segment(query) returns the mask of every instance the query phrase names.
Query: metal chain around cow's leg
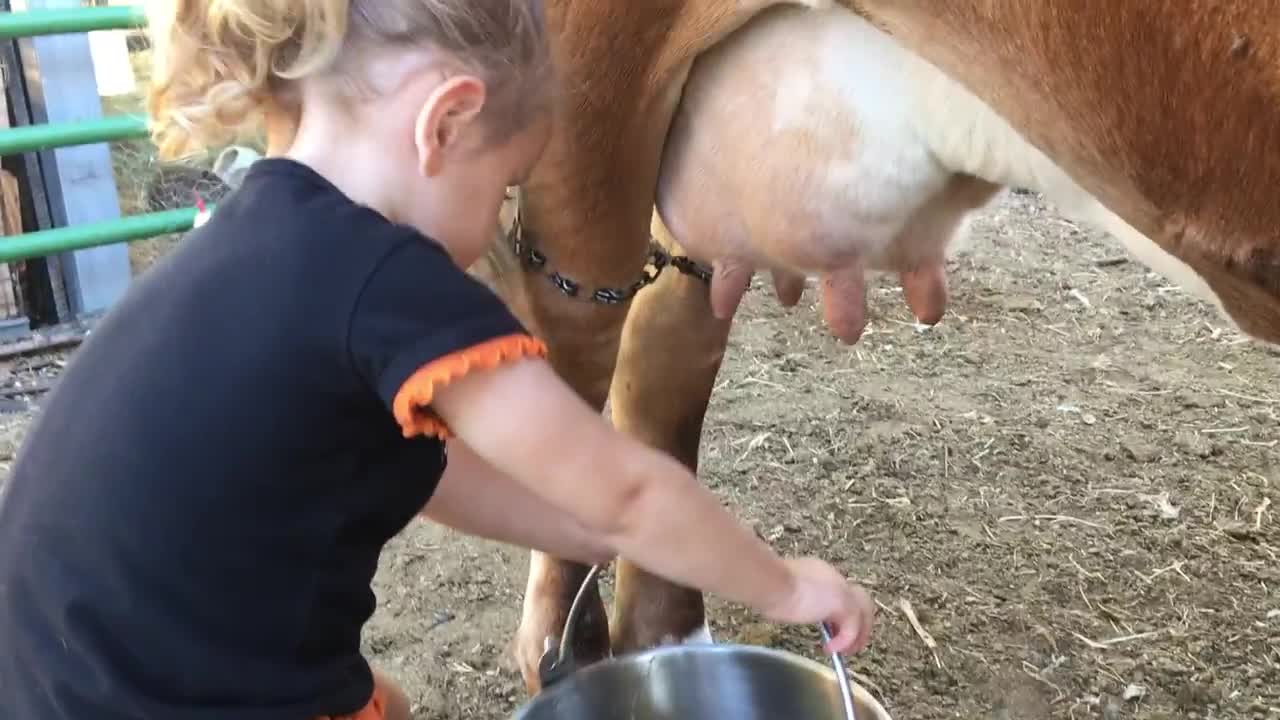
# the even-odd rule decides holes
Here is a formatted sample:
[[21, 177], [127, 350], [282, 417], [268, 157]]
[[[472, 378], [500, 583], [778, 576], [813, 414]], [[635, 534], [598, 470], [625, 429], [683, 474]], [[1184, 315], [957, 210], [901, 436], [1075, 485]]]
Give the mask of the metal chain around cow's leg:
[[606, 305], [617, 305], [629, 301], [641, 290], [655, 282], [662, 272], [669, 266], [684, 274], [694, 277], [709, 284], [712, 276], [711, 268], [686, 256], [672, 256], [651, 238], [648, 257], [639, 279], [624, 288], [599, 287], [584, 294], [582, 284], [549, 267], [548, 258], [524, 237], [520, 208], [517, 198], [516, 213], [507, 237], [511, 247], [525, 270], [542, 274], [566, 296]]

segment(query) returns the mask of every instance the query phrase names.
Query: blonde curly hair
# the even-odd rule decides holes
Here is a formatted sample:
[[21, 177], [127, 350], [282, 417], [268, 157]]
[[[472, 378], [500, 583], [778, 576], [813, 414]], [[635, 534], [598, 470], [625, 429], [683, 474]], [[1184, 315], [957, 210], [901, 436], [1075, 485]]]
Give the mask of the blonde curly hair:
[[541, 0], [153, 0], [148, 10], [153, 50], [153, 74], [147, 101], [153, 139], [162, 158], [176, 158], [234, 142], [260, 127], [265, 112], [272, 107], [288, 107], [295, 101], [290, 94], [296, 81], [327, 72], [350, 70], [364, 48], [435, 48], [446, 52], [467, 71], [479, 75], [487, 84], [486, 112], [506, 133], [527, 122], [547, 99], [551, 69]]

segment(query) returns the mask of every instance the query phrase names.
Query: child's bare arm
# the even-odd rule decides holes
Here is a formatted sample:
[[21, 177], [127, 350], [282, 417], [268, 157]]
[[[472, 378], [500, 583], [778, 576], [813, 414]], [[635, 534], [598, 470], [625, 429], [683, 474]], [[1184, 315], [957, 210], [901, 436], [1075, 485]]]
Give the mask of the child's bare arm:
[[449, 442], [447, 467], [438, 487], [422, 513], [425, 517], [468, 534], [539, 550], [560, 557], [590, 564], [609, 562], [613, 557], [613, 551], [578, 521], [476, 455], [465, 443], [454, 440]]
[[[578, 521], [596, 547], [602, 545], [656, 575], [748, 605], [775, 621], [798, 623], [829, 621], [837, 629], [831, 648], [844, 651], [864, 644], [875, 607], [866, 595], [828, 564], [815, 560], [784, 560], [721, 507], [720, 502], [675, 460], [615, 431], [565, 384], [542, 358], [546, 346], [527, 333], [490, 290], [455, 267], [452, 258], [437, 245], [405, 237], [368, 281], [351, 315], [347, 342], [353, 368], [372, 385], [407, 435], [454, 435], [478, 455], [550, 505]], [[491, 532], [515, 533], [513, 526], [490, 527]], [[535, 514], [503, 502], [514, 513]]]
[[431, 406], [476, 453], [555, 506], [562, 508], [622, 556], [651, 572], [769, 613], [794, 605], [795, 571], [749, 530], [734, 520], [712, 493], [700, 486], [689, 471], [673, 459], [613, 430], [598, 413], [591, 411], [543, 360], [524, 360], [484, 371], [474, 371], [437, 390]]

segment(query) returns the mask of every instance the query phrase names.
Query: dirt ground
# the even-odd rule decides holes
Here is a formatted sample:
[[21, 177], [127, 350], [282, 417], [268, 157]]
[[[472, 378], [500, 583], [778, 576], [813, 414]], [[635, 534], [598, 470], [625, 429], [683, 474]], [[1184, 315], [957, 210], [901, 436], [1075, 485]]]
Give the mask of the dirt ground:
[[[1124, 258], [1118, 246], [1061, 219], [1032, 195], [1011, 195], [976, 221], [970, 248], [952, 264], [952, 308], [940, 326], [923, 332], [913, 325], [891, 277], [879, 281], [871, 299], [872, 325], [858, 346], [843, 347], [823, 332], [812, 289], [798, 308], [784, 312], [759, 281], [741, 311], [704, 434], [702, 478], [784, 552], [824, 555], [863, 581], [881, 605], [874, 645], [851, 665], [896, 718], [1280, 719], [1280, 352], [1243, 341], [1208, 307]], [[518, 620], [527, 553], [457, 536], [419, 521], [391, 543], [376, 582], [380, 605], [365, 638], [369, 654], [406, 686], [421, 718], [504, 718], [525, 698], [506, 648]], [[718, 640], [759, 643], [813, 656], [818, 651], [812, 629], [772, 627], [738, 608], [712, 601], [711, 624]], [[0, 414], [0, 456], [11, 459], [31, 412]], [[11, 368], [14, 378], [57, 372], [53, 357], [26, 359]], [[907, 602], [935, 647], [907, 622]]]

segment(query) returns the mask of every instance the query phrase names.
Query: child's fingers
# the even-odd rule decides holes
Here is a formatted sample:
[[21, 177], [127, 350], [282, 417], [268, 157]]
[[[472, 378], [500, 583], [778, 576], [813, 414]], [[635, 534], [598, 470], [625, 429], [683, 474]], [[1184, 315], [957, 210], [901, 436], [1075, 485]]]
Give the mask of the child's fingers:
[[852, 653], [860, 653], [868, 646], [870, 639], [873, 620], [869, 614], [859, 622], [857, 636], [853, 644]]
[[839, 652], [856, 654], [862, 652], [869, 643], [872, 626], [874, 622], [874, 613], [864, 608], [860, 611], [855, 611], [845, 621], [827, 622], [829, 630], [832, 634], [831, 642], [826, 645], [825, 649], [827, 653]]
[[871, 634], [875, 620], [875, 612], [874, 607], [871, 603], [868, 597], [867, 601], [858, 614], [857, 635], [853, 645], [853, 652], [857, 653], [861, 652], [869, 645]]
[[853, 646], [859, 634], [859, 623], [852, 619], [826, 623], [829, 629], [834, 631], [830, 642], [825, 645], [824, 650], [828, 653], [843, 653]]

